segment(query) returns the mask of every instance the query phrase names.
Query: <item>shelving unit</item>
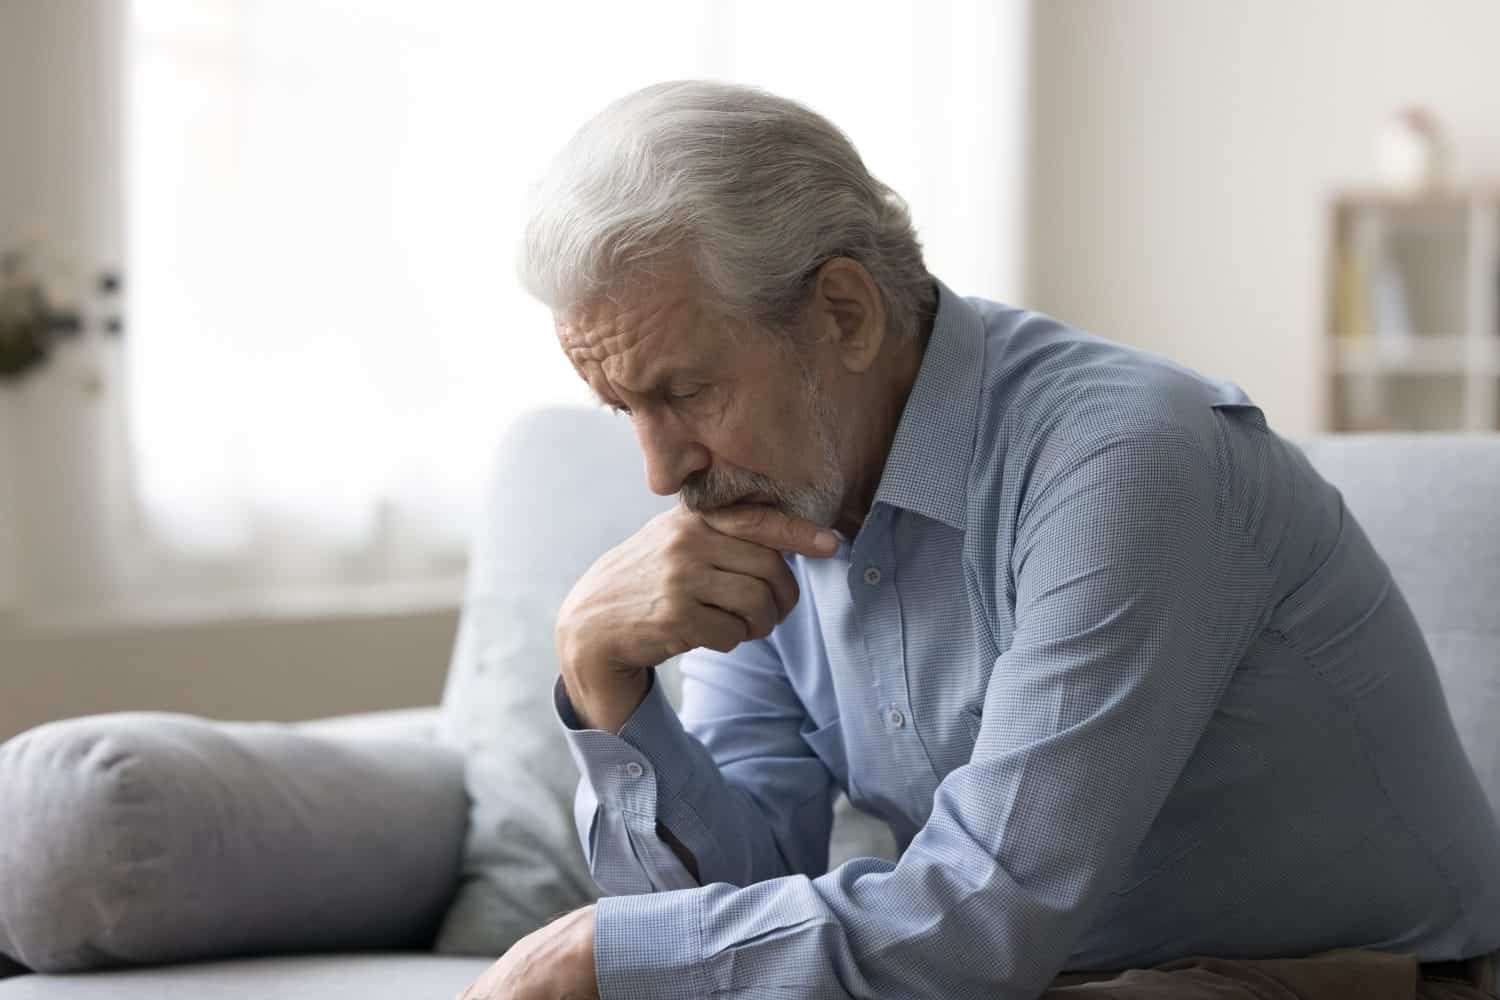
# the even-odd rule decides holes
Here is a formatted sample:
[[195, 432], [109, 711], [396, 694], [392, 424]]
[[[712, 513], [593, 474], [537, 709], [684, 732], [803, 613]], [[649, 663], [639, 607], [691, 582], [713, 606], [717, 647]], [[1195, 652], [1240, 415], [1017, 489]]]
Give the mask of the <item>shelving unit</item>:
[[1327, 401], [1324, 426], [1335, 431], [1417, 430], [1490, 432], [1500, 430], [1500, 190], [1486, 188], [1410, 197], [1353, 191], [1333, 198], [1326, 347]]

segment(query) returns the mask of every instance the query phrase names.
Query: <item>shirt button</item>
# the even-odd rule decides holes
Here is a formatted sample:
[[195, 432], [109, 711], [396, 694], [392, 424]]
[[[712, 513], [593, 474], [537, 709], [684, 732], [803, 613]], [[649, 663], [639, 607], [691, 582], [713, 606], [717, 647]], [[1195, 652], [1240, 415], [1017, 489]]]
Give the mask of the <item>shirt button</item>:
[[644, 773], [644, 769], [639, 763], [632, 761], [626, 764], [624, 769], [627, 776], [632, 779], [639, 779]]
[[905, 724], [905, 718], [903, 713], [898, 709], [892, 707], [887, 714], [887, 720], [890, 726], [894, 729], [901, 729]]
[[871, 565], [866, 568], [863, 578], [867, 584], [873, 586], [879, 584], [882, 578], [881, 570], [877, 566]]

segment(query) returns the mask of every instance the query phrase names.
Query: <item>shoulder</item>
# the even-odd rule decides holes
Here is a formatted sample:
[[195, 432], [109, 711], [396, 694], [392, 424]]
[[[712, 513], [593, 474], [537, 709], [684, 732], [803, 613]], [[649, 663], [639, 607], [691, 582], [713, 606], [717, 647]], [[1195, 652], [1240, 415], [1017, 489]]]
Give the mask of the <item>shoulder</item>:
[[986, 325], [986, 353], [978, 412], [971, 495], [1009, 494], [1016, 506], [1039, 485], [1093, 460], [1108, 472], [1120, 463], [1135, 469], [1154, 466], [1211, 475], [1216, 453], [1215, 408], [1252, 406], [1246, 394], [1231, 383], [1207, 377], [1163, 357], [1089, 334], [1042, 314], [976, 302]]

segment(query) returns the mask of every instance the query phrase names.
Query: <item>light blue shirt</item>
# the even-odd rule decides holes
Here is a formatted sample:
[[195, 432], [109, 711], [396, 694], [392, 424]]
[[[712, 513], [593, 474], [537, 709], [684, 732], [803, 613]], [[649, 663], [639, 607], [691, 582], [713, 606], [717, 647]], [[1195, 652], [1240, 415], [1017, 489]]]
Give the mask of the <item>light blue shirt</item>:
[[[721, 655], [699, 650], [685, 657], [681, 720], [656, 683], [619, 735], [580, 729], [559, 683], [556, 706], [582, 773], [575, 816], [602, 898], [596, 909], [596, 961], [603, 1000], [746, 997], [1014, 1000], [1036, 997], [1060, 970], [1139, 967], [1194, 953], [1231, 957], [1297, 956], [1342, 946], [1413, 952], [1425, 959], [1463, 958], [1500, 947], [1500, 833], [1454, 732], [1428, 651], [1402, 595], [1339, 495], [1234, 386], [1026, 312], [940, 290], [940, 311], [866, 523], [832, 560], [791, 558], [802, 600], [771, 636]], [[826, 871], [835, 790], [889, 823], [902, 850], [899, 862], [860, 858]], [[697, 858], [701, 886], [657, 834], [661, 823]]]

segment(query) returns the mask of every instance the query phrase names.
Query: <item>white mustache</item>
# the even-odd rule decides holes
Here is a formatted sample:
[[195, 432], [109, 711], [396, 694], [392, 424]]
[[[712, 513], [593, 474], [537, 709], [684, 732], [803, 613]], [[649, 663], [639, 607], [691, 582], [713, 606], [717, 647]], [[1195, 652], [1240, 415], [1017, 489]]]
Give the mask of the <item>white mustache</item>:
[[696, 512], [732, 505], [753, 494], [759, 493], [770, 497], [774, 506], [781, 506], [790, 500], [794, 491], [782, 484], [765, 476], [746, 470], [710, 468], [684, 481], [679, 492], [679, 500], [688, 509]]

